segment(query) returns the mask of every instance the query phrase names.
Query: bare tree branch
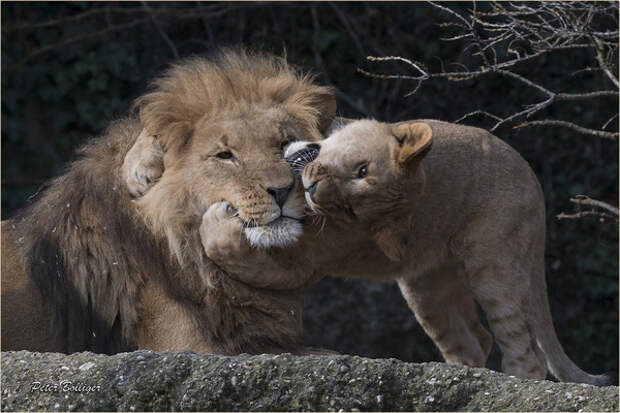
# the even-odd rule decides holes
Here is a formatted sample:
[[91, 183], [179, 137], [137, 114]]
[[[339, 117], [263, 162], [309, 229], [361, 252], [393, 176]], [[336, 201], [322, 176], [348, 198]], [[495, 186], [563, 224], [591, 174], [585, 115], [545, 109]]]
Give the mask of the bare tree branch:
[[620, 134], [617, 132], [608, 132], [600, 130], [591, 129], [580, 126], [571, 122], [558, 120], [544, 119], [545, 120], [530, 121], [522, 123], [513, 127], [517, 129], [536, 126], [560, 126], [569, 128], [579, 133], [593, 136], [615, 140], [619, 138]]
[[64, 46], [87, 39], [103, 35], [111, 32], [123, 30], [131, 28], [150, 20], [147, 16], [146, 18], [138, 19], [128, 23], [111, 26], [101, 30], [82, 34], [70, 37], [59, 42], [42, 47], [30, 53], [6, 69], [9, 72], [17, 70], [33, 58], [62, 46]]
[[617, 224], [618, 218], [610, 214], [603, 212], [592, 210], [588, 211], [583, 211], [577, 212], [573, 214], [567, 214], [563, 212], [559, 213], [556, 217], [558, 219], [578, 219], [590, 216], [598, 217], [601, 222], [603, 222], [607, 219], [615, 221]]
[[613, 74], [609, 68], [607, 64], [606, 60], [603, 55], [603, 43], [597, 38], [593, 37], [594, 42], [596, 51], [596, 57], [600, 67], [611, 81], [612, 81], [617, 88], [620, 87], [618, 77]]
[[[457, 122], [462, 121], [476, 115], [484, 115], [496, 121], [489, 130], [493, 131], [506, 124], [521, 121], [515, 128], [542, 125], [567, 127], [579, 133], [602, 138], [617, 140], [620, 134], [605, 130], [611, 123], [611, 119], [600, 129], [586, 127], [561, 119], [529, 120], [557, 102], [613, 98], [618, 99], [618, 78], [613, 69], [617, 70], [618, 30], [600, 28], [593, 22], [611, 18], [617, 20], [618, 4], [613, 2], [566, 2], [550, 1], [533, 3], [519, 3], [495, 2], [489, 3], [490, 11], [480, 12], [475, 2], [467, 17], [445, 6], [430, 2], [435, 7], [449, 14], [455, 20], [440, 25], [455, 28], [461, 32], [448, 38], [449, 41], [462, 40], [468, 42], [464, 50], [478, 59], [478, 67], [470, 69], [461, 65], [457, 71], [445, 71], [442, 65], [440, 72], [429, 72], [423, 64], [402, 56], [366, 57], [369, 62], [403, 62], [410, 68], [411, 73], [396, 74], [392, 73], [383, 74], [359, 68], [359, 72], [372, 77], [386, 79], [398, 79], [416, 82], [414, 88], [406, 96], [416, 93], [424, 81], [441, 78], [456, 82], [492, 75], [498, 75], [512, 80], [543, 95], [541, 100], [524, 106], [521, 110], [505, 115], [494, 114], [482, 109], [465, 114]], [[616, 86], [610, 89], [573, 93], [551, 90], [528, 75], [516, 72], [517, 66], [546, 54], [573, 48], [585, 48], [592, 49], [596, 58], [592, 64], [597, 66], [584, 69], [602, 71]]]
[[[11, 26], [2, 28], [3, 33], [22, 30], [31, 30], [43, 27], [61, 26], [69, 22], [82, 21], [93, 22], [94, 27], [92, 31], [87, 32], [73, 36], [62, 38], [57, 42], [45, 45], [34, 50], [6, 69], [9, 73], [17, 70], [32, 59], [61, 47], [118, 31], [126, 30], [150, 21], [154, 24], [159, 33], [170, 48], [175, 58], [179, 58], [179, 52], [174, 44], [163, 28], [160, 19], [164, 17], [170, 20], [200, 19], [210, 17], [219, 17], [231, 11], [244, 8], [259, 7], [260, 2], [231, 4], [222, 2], [206, 5], [200, 4], [195, 7], [186, 8], [166, 7], [151, 7], [145, 1], [141, 8], [117, 7], [102, 7], [71, 16], [38, 23]], [[109, 13], [128, 14], [133, 14], [137, 16], [131, 16], [132, 20], [121, 23], [109, 25], [97, 31], [96, 27], [100, 27], [99, 18], [91, 19], [100, 14], [111, 14]]]
[[[460, 122], [475, 116], [483, 116], [495, 121], [489, 131], [494, 131], [501, 126], [511, 124], [516, 128], [547, 126], [568, 128], [580, 134], [617, 141], [620, 136], [618, 132], [605, 130], [618, 116], [617, 112], [598, 129], [579, 125], [574, 119], [568, 120], [548, 118], [534, 119], [547, 111], [549, 107], [559, 102], [596, 101], [609, 98], [617, 100], [619, 96], [618, 67], [618, 2], [579, 2], [546, 1], [521, 3], [501, 2], [483, 3], [491, 10], [479, 11], [476, 1], [467, 14], [461, 14], [445, 6], [433, 2], [429, 3], [449, 15], [451, 19], [439, 26], [458, 31], [446, 37], [446, 41], [465, 41], [463, 53], [476, 61], [476, 65], [469, 68], [459, 63], [456, 70], [446, 71], [442, 62], [440, 71], [430, 71], [421, 63], [404, 56], [368, 56], [367, 61], [375, 63], [393, 62], [405, 64], [409, 72], [401, 73], [380, 73], [359, 68], [359, 72], [374, 78], [403, 80], [414, 82], [414, 89], [407, 96], [417, 92], [423, 83], [435, 79], [445, 79], [455, 82], [495, 75], [509, 79], [519, 87], [530, 89], [541, 97], [509, 114], [495, 114], [481, 108], [465, 114], [454, 122]], [[588, 49], [592, 51], [593, 61], [573, 74], [586, 71], [608, 78], [612, 84], [608, 89], [574, 92], [553, 90], [537, 80], [532, 73], [518, 70], [541, 56], [572, 49]], [[589, 206], [593, 209], [570, 214], [560, 213], [557, 219], [575, 219], [594, 215], [602, 220], [613, 220], [618, 223], [618, 208], [597, 200], [579, 195], [569, 200], [580, 206]]]
[[353, 28], [350, 21], [342, 11], [336, 4], [335, 2], [329, 2], [328, 4], [336, 14], [349, 34], [351, 38], [355, 44], [357, 49], [361, 56], [366, 55], [364, 47], [357, 34]]
[[617, 216], [619, 215], [619, 209], [607, 203], [598, 200], [592, 199], [587, 196], [583, 195], [578, 195], [570, 199], [571, 202], [578, 204], [598, 207], [606, 210]]
[[578, 195], [570, 199], [570, 201], [578, 205], [585, 205], [600, 208], [599, 210], [593, 209], [585, 211], [581, 211], [571, 214], [567, 214], [563, 212], [557, 215], [557, 219], [577, 219], [588, 216], [598, 216], [602, 223], [606, 219], [614, 220], [617, 224], [619, 221], [619, 209], [607, 203], [598, 200], [592, 199], [584, 195]]
[[155, 14], [153, 12], [153, 8], [149, 7], [146, 1], [141, 2], [143, 8], [149, 16], [150, 19], [162, 37], [169, 47], [175, 59], [179, 59], [179, 54], [177, 49], [174, 43], [167, 34], [163, 28]]
[[589, 216], [595, 216], [600, 218], [602, 223], [606, 218], [618, 222], [617, 218], [611, 214], [593, 210], [587, 211], [582, 211], [572, 214], [561, 213], [555, 216], [558, 220], [565, 219], [578, 219]]
[[615, 114], [606, 121], [601, 128], [603, 130], [605, 130], [610, 123], [615, 119], [618, 118], [618, 114]]
[[2, 31], [7, 32], [23, 30], [33, 30], [39, 28], [63, 25], [69, 23], [79, 21], [99, 14], [103, 14], [112, 12], [129, 14], [134, 13], [139, 13], [143, 12], [143, 8], [115, 7], [111, 7], [107, 6], [107, 7], [93, 9], [71, 16], [54, 19], [43, 22], [32, 23], [10, 26], [2, 28]]

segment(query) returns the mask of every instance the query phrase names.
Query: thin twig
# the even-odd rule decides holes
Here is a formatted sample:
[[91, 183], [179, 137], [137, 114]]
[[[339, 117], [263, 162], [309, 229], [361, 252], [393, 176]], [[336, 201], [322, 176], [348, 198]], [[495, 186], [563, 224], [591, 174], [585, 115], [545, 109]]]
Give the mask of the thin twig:
[[561, 126], [569, 128], [574, 130], [580, 133], [598, 137], [610, 139], [614, 140], [618, 140], [620, 134], [617, 132], [608, 132], [600, 130], [591, 129], [580, 126], [571, 122], [566, 121], [547, 119], [543, 119], [545, 120], [530, 121], [522, 123], [513, 127], [516, 129], [537, 126]]
[[339, 7], [333, 2], [329, 2], [328, 4], [336, 14], [349, 34], [360, 54], [362, 56], [366, 55], [366, 53], [362, 43], [359, 38], [352, 26], [349, 20]]
[[[544, 125], [568, 127], [582, 134], [617, 140], [619, 133], [604, 130], [612, 121], [607, 121], [601, 129], [592, 129], [559, 119], [528, 120], [557, 102], [609, 98], [618, 98], [618, 78], [614, 75], [610, 65], [618, 49], [618, 30], [602, 28], [592, 29], [598, 20], [611, 16], [615, 21], [618, 10], [617, 4], [606, 3], [566, 2], [551, 1], [538, 3], [519, 3], [491, 2], [489, 12], [480, 12], [476, 3], [466, 16], [456, 12], [447, 7], [431, 2], [433, 6], [450, 14], [454, 19], [439, 26], [457, 28], [460, 32], [448, 39], [467, 41], [464, 52], [478, 59], [478, 67], [446, 72], [442, 63], [440, 72], [430, 72], [420, 63], [402, 56], [366, 57], [371, 62], [403, 62], [411, 68], [411, 73], [379, 73], [359, 68], [359, 72], [375, 78], [415, 81], [415, 88], [404, 96], [409, 96], [417, 91], [426, 80], [441, 78], [456, 82], [496, 74], [513, 80], [541, 94], [543, 98], [535, 103], [524, 105], [522, 109], [503, 117], [481, 110], [470, 112], [455, 121], [459, 122], [475, 115], [484, 115], [497, 121], [490, 130], [494, 131], [504, 124], [522, 121], [516, 128]], [[548, 53], [575, 48], [588, 48], [596, 51], [596, 70], [601, 70], [611, 79], [616, 88], [586, 92], [572, 93], [551, 90], [533, 79], [527, 74], [521, 74], [515, 71], [516, 67]]]
[[63, 25], [72, 22], [76, 22], [95, 15], [113, 12], [118, 13], [138, 13], [143, 12], [143, 8], [113, 7], [108, 7], [93, 9], [87, 11], [76, 15], [54, 19], [42, 22], [32, 23], [10, 26], [2, 28], [2, 31], [7, 32], [23, 30], [30, 30], [47, 27]]
[[603, 55], [603, 49], [602, 42], [597, 38], [592, 38], [595, 45], [596, 54], [596, 58], [601, 68], [608, 78], [613, 82], [616, 87], [620, 87], [619, 81], [617, 77], [612, 73], [607, 64]]
[[174, 58], [178, 60], [180, 56], [176, 47], [174, 43], [170, 38], [165, 31], [157, 18], [153, 12], [153, 8], [149, 7], [146, 1], [141, 2], [143, 8], [149, 16], [152, 22], [161, 36], [169, 47], [174, 57]]
[[582, 205], [595, 206], [606, 210], [617, 216], [619, 215], [619, 209], [609, 204], [602, 201], [596, 200], [584, 195], [578, 195], [573, 198], [569, 198], [571, 202]]
[[578, 205], [583, 205], [600, 208], [605, 211], [593, 209], [585, 211], [581, 211], [571, 214], [567, 214], [563, 212], [557, 215], [557, 219], [577, 219], [588, 216], [598, 216], [602, 222], [606, 219], [614, 220], [617, 224], [619, 221], [619, 209], [603, 201], [596, 200], [584, 195], [578, 195], [570, 199], [570, 201]]
[[619, 114], [615, 114], [609, 119], [605, 123], [601, 128], [603, 130], [605, 130], [610, 123], [615, 119], [617, 118]]
[[486, 111], [480, 110], [477, 110], [470, 112], [455, 120], [454, 119], [454, 123], [458, 123], [470, 117], [478, 115], [483, 115], [491, 118], [499, 122], [503, 120], [501, 117], [497, 116]]
[[617, 223], [619, 219], [611, 214], [593, 210], [588, 211], [582, 211], [575, 213], [571, 214], [567, 214], [563, 212], [555, 216], [558, 220], [564, 219], [579, 219], [588, 216], [598, 216], [601, 220], [608, 219], [615, 220]]
[[98, 31], [80, 34], [56, 43], [44, 46], [30, 53], [21, 59], [16, 63], [7, 68], [7, 72], [11, 72], [18, 69], [33, 58], [62, 46], [64, 46], [87, 39], [103, 35], [112, 32], [131, 28], [150, 20], [149, 16], [141, 19], [137, 19], [131, 22], [123, 24], [108, 27]]

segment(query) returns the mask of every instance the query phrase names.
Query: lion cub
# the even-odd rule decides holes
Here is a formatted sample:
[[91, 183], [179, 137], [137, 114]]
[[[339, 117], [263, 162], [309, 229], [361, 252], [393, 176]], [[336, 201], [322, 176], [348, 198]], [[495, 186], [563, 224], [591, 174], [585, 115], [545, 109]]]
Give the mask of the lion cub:
[[[484, 367], [493, 339], [480, 322], [476, 309], [476, 301], [481, 306], [503, 354], [502, 367], [505, 372], [524, 378], [545, 379], [548, 367], [559, 380], [603, 385], [609, 383], [607, 375], [595, 376], [583, 372], [565, 354], [555, 334], [548, 304], [544, 271], [545, 219], [544, 199], [538, 180], [525, 160], [507, 144], [481, 129], [431, 120], [387, 124], [371, 120], [361, 120], [350, 123], [319, 143], [297, 142], [289, 146], [285, 154], [295, 170], [303, 166], [304, 158], [313, 160], [303, 168], [302, 179], [307, 203], [314, 213], [327, 217], [325, 226], [344, 228], [342, 242], [345, 249], [359, 236], [374, 240], [378, 249], [399, 266], [390, 276], [397, 281], [404, 296], [420, 323], [439, 348], [446, 361]], [[375, 264], [376, 279], [385, 279], [386, 274]], [[362, 264], [372, 269], [377, 258]]]

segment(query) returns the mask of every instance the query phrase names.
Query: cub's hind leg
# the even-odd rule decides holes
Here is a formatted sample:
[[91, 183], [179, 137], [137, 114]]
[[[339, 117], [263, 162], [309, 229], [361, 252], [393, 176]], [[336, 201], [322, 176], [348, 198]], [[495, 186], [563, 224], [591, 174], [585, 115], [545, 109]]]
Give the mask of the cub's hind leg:
[[492, 345], [492, 337], [481, 323], [476, 310], [476, 305], [467, 285], [459, 274], [459, 267], [455, 265], [447, 265], [441, 268], [416, 279], [399, 279], [398, 284], [409, 306], [414, 313], [418, 321], [440, 350], [446, 362], [453, 364], [461, 364], [476, 367], [484, 367]]
[[536, 347], [536, 341], [532, 334], [531, 327], [528, 322], [529, 306], [528, 294], [531, 288], [529, 275], [515, 261], [511, 261], [509, 265], [493, 261], [492, 254], [486, 253], [480, 261], [473, 259], [467, 265], [467, 272], [472, 291], [476, 300], [482, 307], [502, 354], [502, 370], [508, 374], [523, 378], [544, 379], [547, 373], [547, 368], [543, 353]]

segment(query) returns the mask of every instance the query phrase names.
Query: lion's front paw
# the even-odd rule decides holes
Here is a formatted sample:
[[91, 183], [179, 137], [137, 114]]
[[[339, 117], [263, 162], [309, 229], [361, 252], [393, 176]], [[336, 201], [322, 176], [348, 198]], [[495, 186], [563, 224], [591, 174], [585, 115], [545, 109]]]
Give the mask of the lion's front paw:
[[160, 145], [156, 142], [154, 137], [148, 135], [144, 129], [137, 139], [134, 145], [126, 155], [124, 161], [122, 169], [125, 182], [129, 191], [132, 196], [137, 197], [144, 195], [148, 190], [162, 175], [164, 170], [163, 159], [164, 154]]

